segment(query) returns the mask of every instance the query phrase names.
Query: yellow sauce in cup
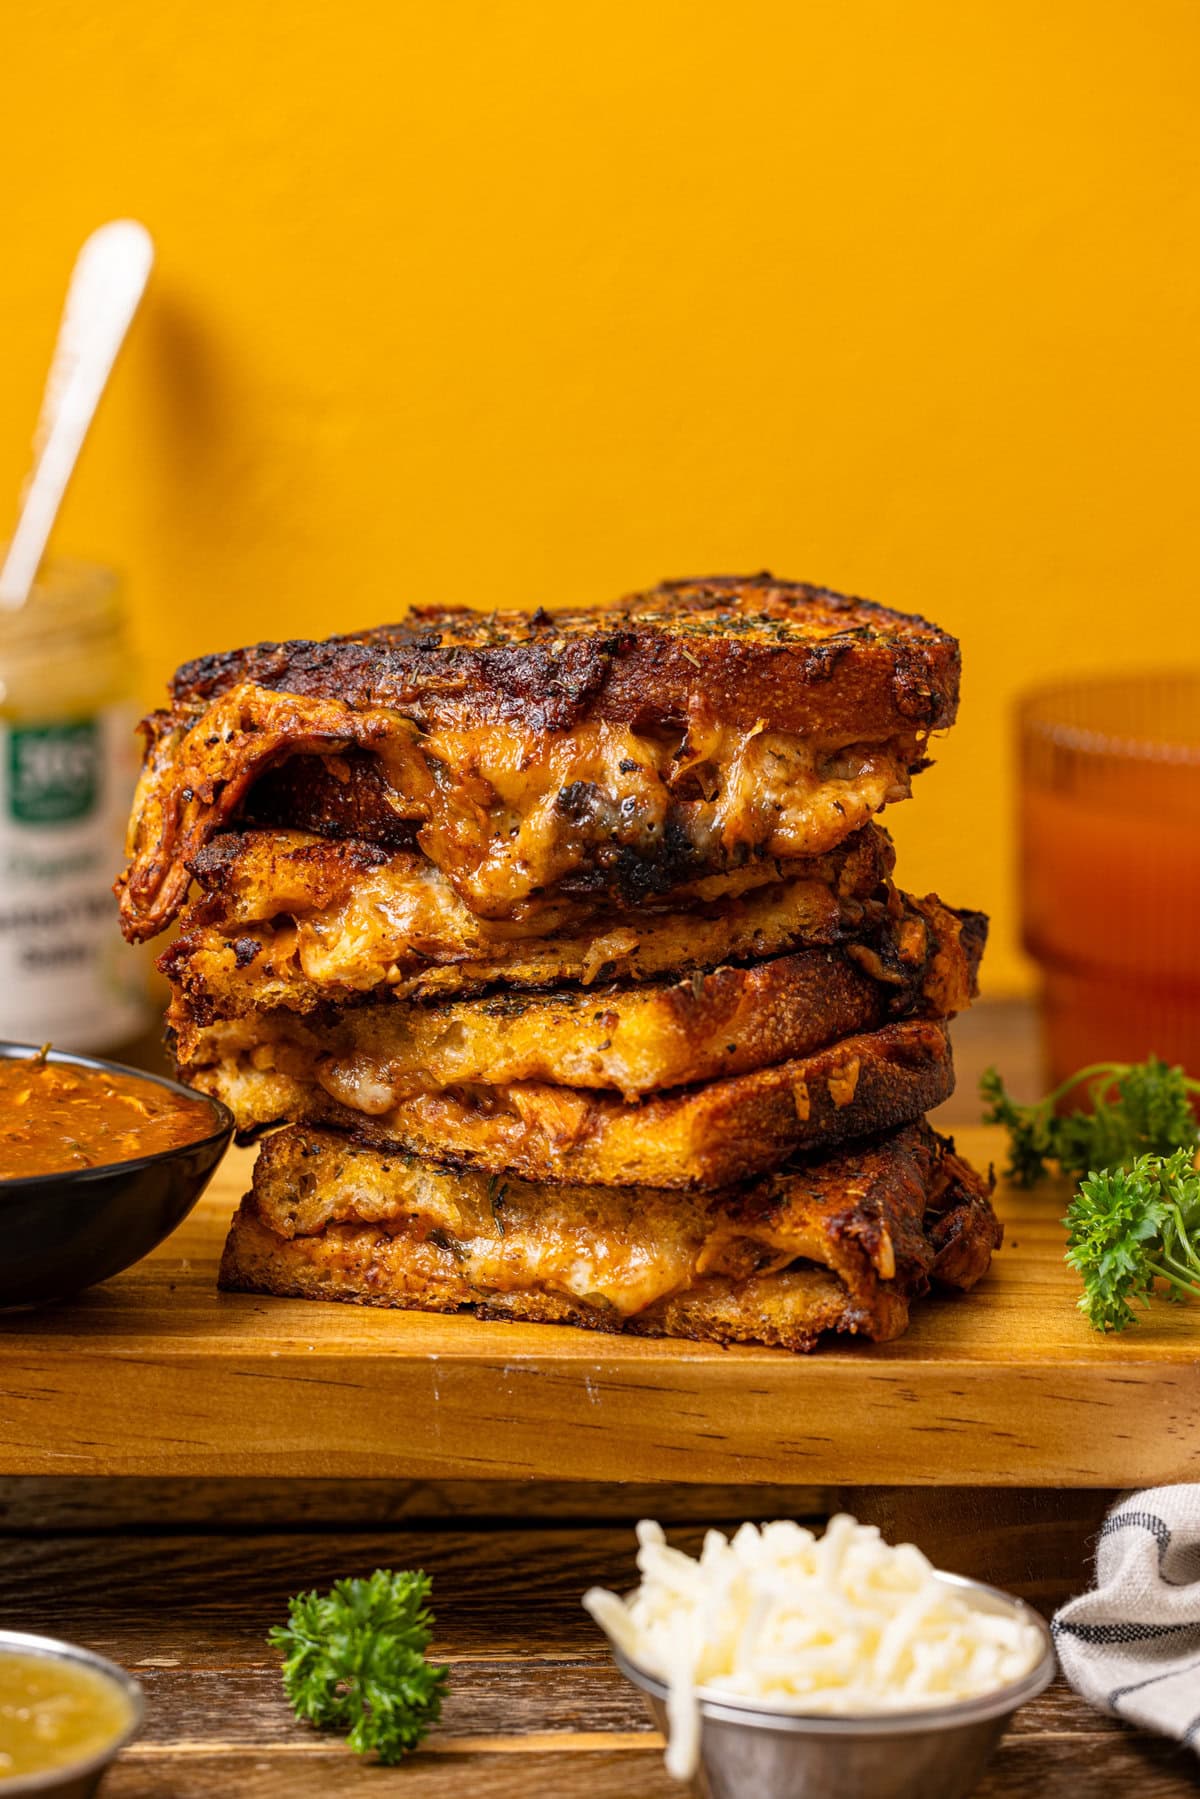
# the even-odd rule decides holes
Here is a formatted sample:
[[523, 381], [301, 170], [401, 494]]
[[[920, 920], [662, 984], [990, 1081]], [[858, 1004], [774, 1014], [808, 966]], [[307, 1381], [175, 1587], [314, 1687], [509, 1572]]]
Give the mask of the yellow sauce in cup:
[[88, 1760], [111, 1747], [130, 1725], [133, 1713], [129, 1698], [113, 1681], [84, 1664], [46, 1655], [0, 1651], [0, 1792], [8, 1779], [59, 1770]]

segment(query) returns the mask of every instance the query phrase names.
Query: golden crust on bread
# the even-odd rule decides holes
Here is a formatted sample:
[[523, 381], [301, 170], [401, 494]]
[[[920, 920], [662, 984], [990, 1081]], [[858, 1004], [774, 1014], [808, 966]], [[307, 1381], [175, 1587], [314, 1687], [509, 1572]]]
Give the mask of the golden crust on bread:
[[826, 589], [760, 574], [677, 580], [590, 610], [484, 612], [463, 607], [414, 607], [403, 622], [316, 642], [267, 643], [204, 658], [181, 667], [170, 686], [174, 706], [196, 712], [243, 682], [304, 695], [344, 697], [353, 707], [392, 706], [427, 728], [516, 718], [536, 731], [562, 731], [586, 716], [639, 725], [685, 717], [700, 694], [716, 717], [747, 726], [765, 715], [771, 727], [808, 733], [827, 730], [883, 736], [914, 722], [932, 731], [952, 725], [957, 699], [960, 658], [956, 640], [925, 620]]
[[[935, 1281], [967, 1288], [981, 1277], [1001, 1236], [984, 1183], [928, 1126], [914, 1126], [821, 1161], [808, 1161], [721, 1193], [696, 1196], [651, 1189], [537, 1185], [438, 1168], [414, 1158], [371, 1150], [335, 1133], [291, 1128], [267, 1140], [256, 1166], [253, 1190], [233, 1223], [222, 1266], [221, 1284], [236, 1289], [435, 1310], [473, 1309], [481, 1315], [581, 1324], [601, 1329], [811, 1348], [825, 1330], [851, 1331], [882, 1340], [904, 1329], [910, 1303]], [[938, 1247], [939, 1234], [954, 1245], [949, 1257]]]
[[764, 1068], [908, 1016], [948, 1017], [968, 1006], [974, 993], [979, 944], [959, 916], [932, 900], [908, 906], [896, 931], [876, 945], [844, 944], [691, 975], [684, 980], [612, 984], [529, 993], [503, 989], [484, 997], [429, 1005], [390, 1001], [300, 1015], [284, 1009], [210, 1022], [179, 994], [168, 1012], [169, 1034], [181, 1079], [234, 1056], [270, 1064], [281, 1073], [316, 1074], [334, 1095], [365, 1081], [398, 1099], [460, 1085], [531, 1082], [619, 1092], [625, 1100]]
[[937, 1020], [911, 1020], [841, 1040], [827, 1048], [767, 1068], [628, 1103], [607, 1094], [537, 1082], [468, 1085], [396, 1098], [369, 1066], [337, 1070], [336, 1086], [327, 1068], [275, 1068], [271, 1044], [229, 1055], [190, 1074], [193, 1086], [226, 1101], [245, 1135], [285, 1120], [339, 1126], [380, 1147], [397, 1146], [434, 1160], [537, 1180], [568, 1180], [610, 1185], [643, 1184], [676, 1188], [716, 1188], [772, 1168], [796, 1152], [819, 1153], [847, 1140], [912, 1122], [953, 1091], [953, 1068], [945, 1025]]
[[480, 1319], [552, 1323], [610, 1331], [624, 1329], [634, 1334], [731, 1343], [756, 1343], [800, 1353], [814, 1349], [822, 1333], [853, 1332], [881, 1341], [900, 1335], [908, 1323], [909, 1299], [900, 1292], [881, 1292], [870, 1310], [857, 1304], [830, 1271], [810, 1266], [736, 1283], [713, 1275], [702, 1286], [667, 1300], [623, 1323], [605, 1308], [558, 1293], [522, 1288], [475, 1298], [464, 1282], [429, 1277], [408, 1243], [383, 1231], [334, 1226], [321, 1237], [282, 1239], [267, 1230], [244, 1202], [230, 1227], [220, 1281], [225, 1290], [436, 1312], [473, 1311]]

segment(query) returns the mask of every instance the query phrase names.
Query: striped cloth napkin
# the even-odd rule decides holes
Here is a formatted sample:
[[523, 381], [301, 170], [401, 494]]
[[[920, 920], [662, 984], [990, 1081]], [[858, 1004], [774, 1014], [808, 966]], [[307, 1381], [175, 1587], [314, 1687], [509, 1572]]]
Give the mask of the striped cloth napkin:
[[1070, 1684], [1093, 1706], [1141, 1727], [1173, 1737], [1200, 1753], [1200, 1485], [1183, 1484], [1150, 1489], [1122, 1497], [1098, 1533], [1095, 1587], [1060, 1610], [1052, 1621], [1059, 1661]]

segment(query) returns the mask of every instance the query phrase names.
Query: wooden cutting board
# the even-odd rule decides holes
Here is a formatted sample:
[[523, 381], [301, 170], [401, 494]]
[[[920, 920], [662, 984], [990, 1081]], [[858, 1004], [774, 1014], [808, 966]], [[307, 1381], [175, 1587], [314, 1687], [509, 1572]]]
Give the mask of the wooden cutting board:
[[[1008, 1235], [989, 1277], [972, 1295], [924, 1301], [905, 1337], [882, 1347], [848, 1341], [800, 1358], [779, 1351], [629, 1339], [558, 1327], [498, 1323], [217, 1293], [215, 1273], [228, 1216], [248, 1181], [252, 1152], [233, 1150], [192, 1217], [158, 1252], [124, 1275], [54, 1309], [0, 1318], [0, 1474], [223, 1475], [929, 1485], [1131, 1486], [1200, 1478], [1200, 1309], [1159, 1304], [1120, 1339], [1096, 1336], [1074, 1308], [1079, 1285], [1062, 1260], [1065, 1187], [997, 1194]], [[959, 1133], [960, 1148], [979, 1164], [1004, 1156], [1000, 1135], [977, 1128]]]

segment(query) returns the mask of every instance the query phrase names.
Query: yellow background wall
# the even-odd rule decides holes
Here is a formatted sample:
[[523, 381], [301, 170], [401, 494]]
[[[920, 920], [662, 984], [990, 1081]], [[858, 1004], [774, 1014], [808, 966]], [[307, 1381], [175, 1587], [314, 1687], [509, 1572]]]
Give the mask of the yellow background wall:
[[907, 883], [995, 913], [989, 991], [1020, 986], [1012, 887], [1008, 707], [1022, 684], [1065, 669], [1200, 658], [1196, 616], [1200, 386], [1199, 12], [1192, 0], [521, 0], [364, 4], [46, 0], [5, 16], [6, 189], [0, 303], [0, 495], [16, 494], [65, 278], [79, 240], [103, 218], [132, 213], [151, 227], [160, 253], [152, 290], [63, 517], [59, 547], [112, 560], [128, 573], [149, 694], [184, 655], [264, 635], [323, 633], [397, 615], [409, 601], [594, 602], [665, 575], [769, 567], [928, 612], [964, 640], [964, 717], [910, 806], [891, 813]]

